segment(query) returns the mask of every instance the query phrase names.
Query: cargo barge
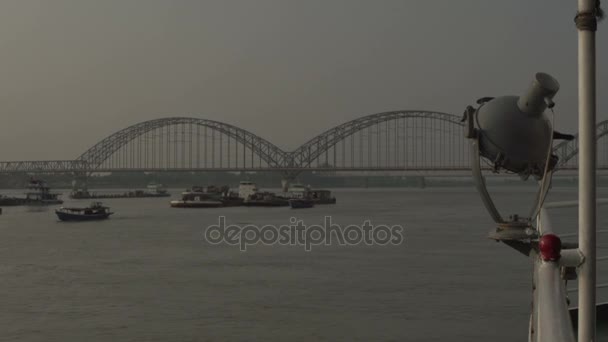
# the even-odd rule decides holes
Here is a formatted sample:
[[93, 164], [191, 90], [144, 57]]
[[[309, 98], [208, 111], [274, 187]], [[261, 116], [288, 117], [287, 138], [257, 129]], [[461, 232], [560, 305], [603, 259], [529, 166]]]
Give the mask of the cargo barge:
[[47, 205], [62, 204], [63, 200], [59, 199], [60, 193], [52, 193], [44, 181], [41, 180], [31, 179], [27, 186], [27, 190], [25, 194], [26, 198], [20, 197], [16, 197], [0, 196], [0, 206], [10, 206], [33, 205]]
[[198, 186], [193, 186], [192, 188], [182, 193], [182, 196], [180, 200], [176, 200], [170, 201], [170, 206], [177, 208], [214, 208], [232, 206], [238, 206], [242, 205], [243, 201], [236, 193], [231, 192], [228, 186], [219, 187], [213, 186], [204, 187]]
[[283, 197], [278, 196], [273, 193], [269, 192], [259, 192], [249, 196], [248, 198], [244, 200], [243, 204], [246, 206], [272, 207], [289, 206], [289, 200]]
[[85, 189], [80, 189], [72, 191], [69, 196], [72, 199], [102, 199], [125, 198], [136, 198], [159, 197], [169, 197], [170, 195], [166, 189], [162, 185], [158, 184], [149, 184], [146, 191], [140, 190], [131, 191], [122, 193], [115, 194], [109, 193], [106, 194], [102, 193], [92, 193]]
[[336, 204], [336, 198], [332, 194], [330, 190], [316, 189], [311, 189], [310, 186], [305, 186], [301, 184], [294, 184], [289, 187], [287, 192], [281, 196], [290, 199], [309, 199], [313, 201], [315, 205], [328, 204]]
[[287, 193], [281, 194], [277, 194], [265, 191], [259, 191], [255, 183], [248, 181], [240, 181], [238, 192], [232, 192], [228, 186], [217, 187], [213, 186], [202, 187], [200, 186], [194, 186], [190, 189], [182, 193], [181, 199], [170, 201], [170, 207], [197, 208], [211, 208], [241, 206], [256, 207], [283, 207], [290, 206], [290, 199], [302, 200], [304, 201], [296, 201], [296, 206], [302, 204], [301, 207], [308, 205], [325, 204], [336, 204], [336, 199], [331, 194], [330, 190], [310, 190], [309, 188], [295, 184]]

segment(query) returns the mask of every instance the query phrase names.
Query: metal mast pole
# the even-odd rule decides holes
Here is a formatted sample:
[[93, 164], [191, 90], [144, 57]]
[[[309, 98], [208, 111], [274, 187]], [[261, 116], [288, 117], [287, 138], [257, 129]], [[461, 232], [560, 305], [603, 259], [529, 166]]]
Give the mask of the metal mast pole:
[[596, 10], [596, 0], [578, 0], [578, 13], [575, 20], [578, 31], [578, 75], [579, 117], [579, 247], [585, 258], [585, 262], [580, 268], [579, 281], [578, 342], [596, 342], [596, 216], [596, 134], [595, 130], [596, 120], [595, 33], [597, 25]]

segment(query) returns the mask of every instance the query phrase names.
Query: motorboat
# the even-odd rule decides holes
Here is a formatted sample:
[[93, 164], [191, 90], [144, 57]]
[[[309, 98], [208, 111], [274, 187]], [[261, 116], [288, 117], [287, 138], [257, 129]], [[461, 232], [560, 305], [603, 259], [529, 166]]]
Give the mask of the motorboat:
[[113, 214], [108, 206], [103, 206], [101, 202], [94, 202], [88, 207], [83, 208], [69, 207], [63, 207], [54, 211], [61, 221], [82, 221], [101, 220], [109, 218], [109, 216]]
[[45, 205], [62, 204], [64, 201], [58, 198], [60, 194], [56, 193], [51, 193], [49, 188], [44, 181], [41, 180], [31, 179], [28, 185], [28, 190], [26, 193], [26, 197], [24, 200], [24, 204], [41, 205]]

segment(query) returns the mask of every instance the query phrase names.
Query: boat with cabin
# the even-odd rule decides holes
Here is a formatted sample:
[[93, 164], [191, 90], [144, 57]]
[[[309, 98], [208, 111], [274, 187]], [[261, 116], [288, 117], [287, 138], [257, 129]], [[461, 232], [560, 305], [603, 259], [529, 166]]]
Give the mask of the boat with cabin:
[[170, 201], [170, 206], [177, 208], [216, 208], [225, 206], [225, 204], [222, 200], [225, 194], [229, 193], [229, 188], [225, 186], [220, 188], [213, 186], [204, 187], [200, 186], [193, 186], [192, 188], [182, 193], [182, 196], [180, 200], [176, 200]]
[[42, 180], [31, 179], [27, 187], [26, 197], [24, 200], [24, 204], [35, 205], [47, 205], [62, 204], [63, 200], [59, 199], [60, 194], [56, 193], [52, 193], [46, 183]]
[[170, 195], [165, 187], [161, 184], [153, 183], [151, 183], [147, 185], [147, 191], [144, 192], [143, 197], [169, 197]]
[[71, 207], [61, 208], [56, 210], [55, 212], [58, 217], [61, 221], [84, 221], [101, 220], [109, 218], [109, 216], [113, 214], [113, 212], [111, 212], [109, 207], [105, 206], [100, 202], [94, 202], [88, 207], [83, 208]]
[[241, 181], [239, 185], [238, 194], [239, 198], [246, 199], [255, 194], [259, 191], [256, 184], [250, 181]]
[[303, 184], [295, 183], [289, 187], [285, 196], [286, 198], [293, 199], [297, 199], [308, 198], [313, 200], [314, 204], [336, 204], [336, 198], [332, 194], [330, 190], [318, 189], [311, 189], [310, 186], [304, 186]]
[[309, 195], [309, 196], [313, 201], [316, 204], [336, 204], [336, 199], [332, 194], [330, 190], [310, 190]]
[[246, 206], [269, 207], [273, 207], [288, 206], [289, 204], [288, 199], [282, 196], [278, 196], [274, 193], [266, 191], [260, 192], [256, 184], [250, 181], [240, 181], [239, 187], [238, 196], [244, 201], [240, 204]]
[[307, 194], [310, 190], [310, 186], [306, 186], [302, 184], [298, 183], [294, 183], [289, 186], [287, 190], [286, 197], [291, 198], [302, 198], [307, 196]]

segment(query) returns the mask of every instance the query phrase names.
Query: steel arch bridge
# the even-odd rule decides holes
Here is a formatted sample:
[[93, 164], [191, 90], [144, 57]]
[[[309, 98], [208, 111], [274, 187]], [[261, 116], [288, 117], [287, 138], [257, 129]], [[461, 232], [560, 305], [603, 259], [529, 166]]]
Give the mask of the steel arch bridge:
[[[554, 152], [559, 158], [558, 166], [561, 168], [576, 168], [578, 164], [579, 140], [579, 136], [577, 133], [572, 141], [563, 141], [554, 147]], [[607, 143], [598, 143], [597, 149], [597, 160], [599, 168], [606, 168], [606, 160], [608, 160], [608, 148]], [[608, 135], [608, 120], [600, 121], [596, 126], [596, 137], [598, 141], [602, 140], [602, 142], [607, 139], [601, 139], [607, 135]]]
[[[128, 127], [107, 136], [74, 160], [0, 162], [0, 173], [80, 173], [134, 171], [162, 172], [167, 171], [279, 171], [291, 176], [305, 170], [322, 171], [414, 171], [437, 172], [466, 171], [470, 169], [469, 149], [464, 134], [464, 126], [460, 121], [460, 117], [445, 113], [417, 110], [385, 112], [369, 115], [336, 126], [316, 136], [292, 151], [286, 151], [260, 136], [238, 127], [217, 121], [188, 117], [172, 117], [146, 121]], [[578, 139], [556, 145], [554, 151], [560, 158], [560, 168], [576, 168], [578, 148]], [[601, 143], [598, 147], [598, 167], [604, 168], [608, 159], [608, 149]], [[608, 120], [598, 124], [598, 140], [608, 134]]]
[[444, 113], [425, 111], [394, 111], [365, 116], [334, 127], [314, 137], [289, 154], [288, 164], [301, 168], [378, 169], [414, 169], [418, 170], [439, 169], [460, 169], [468, 166], [468, 150], [465, 145], [463, 126], [458, 116]]
[[175, 117], [146, 121], [128, 127], [105, 138], [83, 153], [77, 160], [87, 165], [90, 171], [137, 170], [230, 169], [245, 169], [248, 161], [253, 169], [257, 157], [257, 168], [274, 167], [283, 163], [285, 152], [267, 140], [241, 128], [217, 121], [184, 117]]

